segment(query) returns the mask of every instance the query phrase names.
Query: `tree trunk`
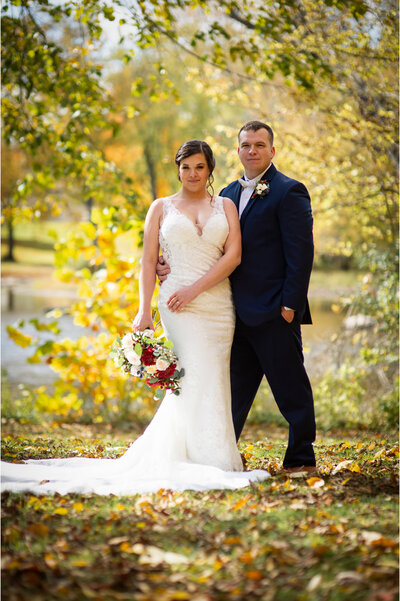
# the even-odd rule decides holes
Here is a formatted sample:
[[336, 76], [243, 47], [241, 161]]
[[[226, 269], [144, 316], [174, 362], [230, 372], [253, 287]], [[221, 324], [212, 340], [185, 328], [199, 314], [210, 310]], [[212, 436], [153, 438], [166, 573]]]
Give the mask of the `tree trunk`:
[[93, 198], [94, 197], [89, 197], [85, 204], [86, 204], [86, 206], [88, 214], [88, 221], [93, 224], [92, 219]]
[[156, 172], [155, 168], [155, 164], [152, 157], [151, 153], [150, 148], [147, 143], [145, 143], [144, 150], [144, 155], [148, 172], [149, 173], [151, 188], [152, 195], [154, 201], [158, 197], [157, 190]]
[[7, 220], [7, 226], [8, 232], [7, 241], [8, 245], [8, 249], [7, 253], [3, 259], [5, 261], [12, 262], [16, 262], [16, 260], [14, 254], [15, 241], [14, 236], [14, 229], [13, 224], [11, 220]]

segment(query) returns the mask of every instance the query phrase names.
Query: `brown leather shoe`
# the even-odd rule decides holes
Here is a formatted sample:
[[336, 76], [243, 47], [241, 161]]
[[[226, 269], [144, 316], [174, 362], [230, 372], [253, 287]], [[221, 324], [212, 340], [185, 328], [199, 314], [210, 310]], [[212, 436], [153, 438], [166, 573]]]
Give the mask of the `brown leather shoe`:
[[311, 475], [315, 475], [317, 474], [317, 470], [316, 466], [302, 465], [303, 466], [298, 466], [294, 467], [284, 468], [284, 470], [288, 475], [290, 477], [300, 477], [304, 475], [310, 476]]

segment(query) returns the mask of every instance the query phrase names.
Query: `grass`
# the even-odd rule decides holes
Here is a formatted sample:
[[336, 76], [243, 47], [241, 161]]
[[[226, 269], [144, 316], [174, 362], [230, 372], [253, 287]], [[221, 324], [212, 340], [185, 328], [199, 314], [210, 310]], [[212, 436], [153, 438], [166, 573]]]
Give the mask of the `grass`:
[[[14, 254], [16, 261], [15, 263], [11, 262], [2, 261], [2, 272], [6, 271], [11, 275], [18, 277], [19, 271], [20, 270], [27, 266], [44, 266], [53, 267], [54, 263], [54, 251], [50, 249], [36, 248], [30, 246], [20, 245], [16, 242]], [[7, 248], [6, 244], [1, 243], [1, 251], [2, 257], [6, 255]]]
[[[260, 467], [268, 469], [273, 477], [261, 484], [236, 491], [176, 492], [161, 490], [156, 494], [123, 497], [87, 495], [43, 496], [3, 493], [3, 596], [10, 601], [41, 600], [152, 601], [218, 601], [222, 600], [305, 601], [394, 601], [397, 597], [397, 471], [398, 449], [396, 433], [383, 437], [374, 432], [330, 434], [315, 444], [320, 477], [288, 479], [280, 467], [285, 447], [286, 429], [274, 428], [269, 438], [256, 427], [247, 426], [240, 449], [246, 455], [250, 468]], [[74, 425], [32, 426], [11, 423], [3, 425], [3, 458], [16, 462], [24, 458], [76, 455], [114, 457], [120, 455], [133, 439], [124, 430], [114, 431], [108, 426], [99, 427]]]
[[345, 296], [354, 291], [360, 285], [362, 278], [365, 274], [358, 270], [338, 270], [320, 269], [314, 268], [311, 275], [309, 291], [309, 297], [314, 304], [315, 301], [330, 300], [341, 296]]
[[363, 272], [355, 269], [350, 270], [328, 269], [324, 269], [314, 268], [312, 272], [311, 283], [316, 287], [324, 287], [328, 282], [332, 289], [341, 288], [341, 287], [345, 288], [349, 287], [353, 288], [355, 284], [360, 282], [364, 274]]
[[[34, 242], [48, 244], [54, 243], [54, 238], [48, 233], [52, 231], [56, 232], [59, 236], [63, 236], [66, 231], [73, 228], [76, 223], [77, 222], [60, 220], [47, 220], [34, 220], [21, 222], [14, 224], [14, 238], [19, 241], [26, 242]], [[2, 239], [6, 240], [8, 233], [7, 226], [3, 225], [1, 228]]]

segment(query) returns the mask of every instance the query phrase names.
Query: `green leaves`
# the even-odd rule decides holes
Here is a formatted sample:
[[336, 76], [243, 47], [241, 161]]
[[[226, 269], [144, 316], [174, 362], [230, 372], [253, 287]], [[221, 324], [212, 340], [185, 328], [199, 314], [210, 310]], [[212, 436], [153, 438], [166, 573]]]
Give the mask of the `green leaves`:
[[10, 337], [17, 345], [22, 347], [25, 348], [29, 346], [32, 342], [32, 337], [24, 334], [22, 332], [15, 328], [11, 326], [7, 326], [6, 328], [7, 332]]
[[37, 331], [48, 331], [52, 332], [56, 334], [60, 333], [60, 330], [58, 326], [58, 322], [56, 321], [46, 323], [42, 322], [41, 322], [36, 318], [32, 318], [28, 321], [34, 326]]
[[[114, 106], [111, 96], [100, 81], [101, 67], [90, 60], [84, 59], [94, 39], [100, 35], [97, 7], [91, 2], [80, 3], [68, 2], [56, 7], [39, 0], [27, 0], [27, 2], [11, 2], [15, 9], [2, 15], [2, 77], [4, 89], [3, 102], [3, 137], [10, 148], [7, 153], [19, 148], [32, 159], [32, 170], [19, 174], [19, 181], [14, 183], [14, 191], [6, 200], [4, 211], [8, 219], [18, 219], [29, 214], [37, 216], [50, 212], [56, 215], [61, 205], [69, 200], [68, 189], [82, 187], [81, 195], [85, 200], [94, 195], [99, 201], [103, 194], [108, 197], [121, 189], [123, 175], [103, 155], [93, 137], [98, 132], [112, 130], [114, 136], [118, 128], [112, 117]], [[52, 26], [56, 20], [58, 30], [67, 25], [72, 14], [87, 31], [88, 45], [74, 38], [73, 28], [61, 46], [55, 42], [52, 33]], [[62, 194], [52, 198], [49, 193], [63, 177], [69, 180]], [[111, 21], [113, 9], [104, 5], [104, 16]], [[31, 196], [36, 193], [36, 211], [31, 210]]]
[[185, 374], [185, 370], [186, 369], [182, 368], [179, 370], [175, 370], [174, 375], [173, 373], [174, 378], [182, 378]]
[[43, 357], [47, 355], [50, 355], [53, 351], [55, 346], [53, 341], [49, 340], [44, 343], [39, 345], [36, 349], [34, 355], [28, 358], [27, 361], [30, 363], [37, 363], [41, 362]]
[[157, 401], [161, 401], [164, 398], [166, 390], [164, 389], [158, 388], [155, 393], [153, 398]]

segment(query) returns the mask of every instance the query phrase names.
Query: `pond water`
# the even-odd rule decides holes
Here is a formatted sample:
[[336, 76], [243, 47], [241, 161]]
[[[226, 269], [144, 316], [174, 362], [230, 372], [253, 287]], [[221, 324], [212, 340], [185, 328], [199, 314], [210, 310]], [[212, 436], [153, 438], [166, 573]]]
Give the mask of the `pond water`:
[[[27, 321], [32, 318], [43, 319], [48, 310], [58, 307], [66, 307], [74, 300], [75, 294], [73, 290], [55, 290], [35, 289], [28, 285], [21, 283], [11, 286], [2, 286], [2, 340], [1, 344], [2, 362], [2, 368], [6, 370], [8, 378], [13, 384], [21, 383], [35, 386], [49, 384], [57, 378], [54, 373], [47, 365], [37, 364], [30, 364], [25, 361], [32, 353], [31, 349], [24, 349], [16, 345], [9, 337], [6, 330], [7, 325], [15, 325], [21, 320]], [[345, 314], [334, 313], [331, 308], [332, 300], [310, 297], [310, 303], [313, 320], [313, 325], [303, 326], [303, 338], [305, 354], [305, 362], [311, 377], [316, 359], [326, 350], [331, 337], [341, 326]], [[58, 321], [62, 331], [57, 337], [65, 337], [76, 338], [84, 334], [84, 328], [74, 325], [72, 319], [68, 316], [64, 316]], [[52, 336], [47, 332], [39, 333], [29, 324], [24, 329], [25, 333], [38, 337], [44, 341]]]

